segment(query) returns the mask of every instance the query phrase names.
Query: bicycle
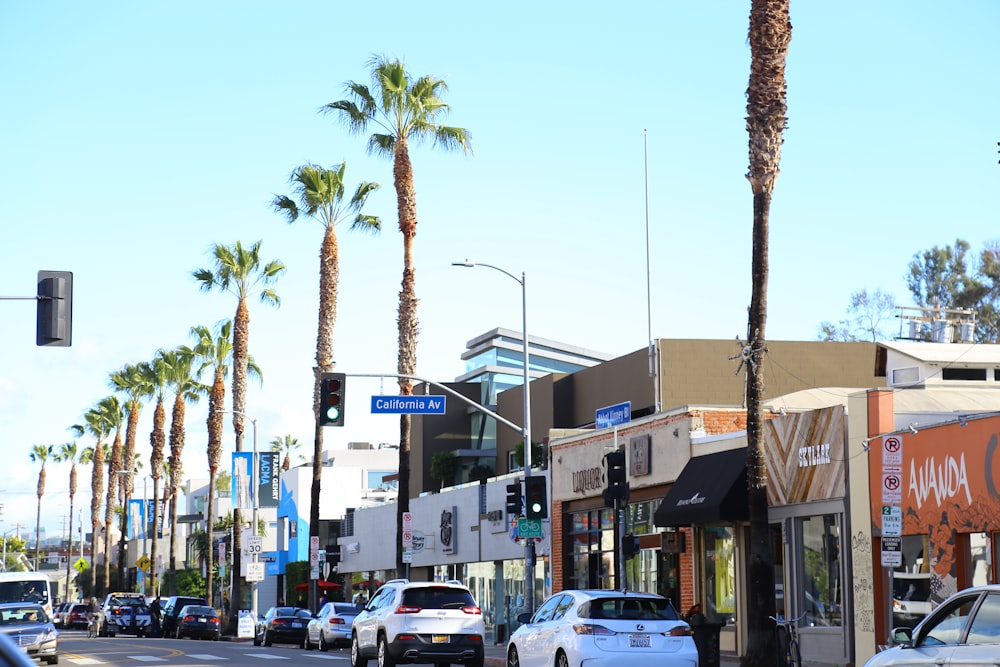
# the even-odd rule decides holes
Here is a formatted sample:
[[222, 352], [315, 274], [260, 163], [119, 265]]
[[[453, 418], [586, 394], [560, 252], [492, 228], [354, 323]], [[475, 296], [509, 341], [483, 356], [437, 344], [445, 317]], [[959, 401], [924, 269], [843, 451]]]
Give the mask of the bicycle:
[[[777, 667], [802, 667], [797, 631], [797, 624], [803, 620], [807, 614], [803, 613], [800, 617], [793, 619], [787, 619], [782, 616], [769, 616], [775, 623], [775, 633], [777, 648]], [[782, 653], [784, 653], [784, 663], [781, 662]]]
[[99, 636], [100, 622], [100, 614], [92, 614], [89, 616], [88, 627], [88, 638], [95, 638]]

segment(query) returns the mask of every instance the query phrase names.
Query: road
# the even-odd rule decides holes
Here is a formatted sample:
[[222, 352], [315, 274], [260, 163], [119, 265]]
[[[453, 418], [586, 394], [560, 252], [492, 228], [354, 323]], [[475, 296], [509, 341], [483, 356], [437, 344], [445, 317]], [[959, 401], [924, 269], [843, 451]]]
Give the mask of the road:
[[[166, 667], [204, 666], [213, 663], [229, 661], [241, 666], [267, 661], [298, 661], [306, 665], [348, 667], [350, 663], [350, 650], [345, 648], [333, 649], [325, 653], [317, 650], [306, 651], [296, 646], [276, 644], [272, 647], [254, 646], [252, 641], [219, 641], [140, 638], [124, 635], [102, 638], [88, 639], [84, 630], [61, 630], [60, 635], [60, 664], [81, 665], [135, 665], [139, 663], [152, 663]], [[486, 645], [486, 667], [502, 667], [504, 663], [504, 646]], [[374, 667], [376, 661], [370, 661], [370, 667]]]

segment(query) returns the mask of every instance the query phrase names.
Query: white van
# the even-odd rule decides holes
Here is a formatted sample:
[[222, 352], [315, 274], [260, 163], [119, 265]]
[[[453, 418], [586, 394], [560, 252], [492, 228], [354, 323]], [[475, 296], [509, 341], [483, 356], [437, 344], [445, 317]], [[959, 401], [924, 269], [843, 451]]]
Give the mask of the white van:
[[46, 573], [26, 571], [28, 572], [0, 572], [0, 603], [11, 602], [37, 602], [43, 606], [47, 615], [51, 618], [53, 611], [53, 603], [51, 591], [51, 581]]

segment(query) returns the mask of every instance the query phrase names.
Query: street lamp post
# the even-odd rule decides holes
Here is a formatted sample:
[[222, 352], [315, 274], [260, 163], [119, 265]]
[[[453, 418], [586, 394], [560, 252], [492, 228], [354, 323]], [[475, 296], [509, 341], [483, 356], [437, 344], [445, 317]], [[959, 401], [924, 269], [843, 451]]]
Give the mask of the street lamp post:
[[[462, 262], [453, 262], [452, 266], [469, 267], [483, 266], [498, 271], [513, 279], [520, 284], [522, 293], [522, 325], [523, 379], [523, 457], [525, 477], [530, 476], [532, 464], [531, 446], [530, 405], [530, 367], [527, 325], [526, 288], [526, 277], [523, 271], [520, 278], [500, 267], [482, 262], [473, 262], [466, 260]], [[525, 555], [525, 605], [528, 613], [532, 613], [534, 609], [534, 579], [535, 557], [534, 542], [532, 538], [525, 538]]]
[[[252, 472], [255, 476], [258, 457], [258, 428], [257, 419], [250, 417], [244, 413], [226, 410], [217, 410], [216, 413], [237, 414], [251, 422], [253, 429], [253, 445]], [[252, 517], [251, 536], [255, 539], [258, 535], [258, 489], [252, 484], [248, 490], [252, 500]], [[252, 583], [252, 597], [251, 604], [254, 619], [258, 618], [258, 582], [256, 578]], [[257, 564], [259, 556], [258, 551], [254, 549], [253, 562]], [[233, 577], [238, 578], [239, 574], [234, 572]], [[213, 518], [209, 517], [210, 525]], [[234, 550], [236, 545], [232, 545]]]

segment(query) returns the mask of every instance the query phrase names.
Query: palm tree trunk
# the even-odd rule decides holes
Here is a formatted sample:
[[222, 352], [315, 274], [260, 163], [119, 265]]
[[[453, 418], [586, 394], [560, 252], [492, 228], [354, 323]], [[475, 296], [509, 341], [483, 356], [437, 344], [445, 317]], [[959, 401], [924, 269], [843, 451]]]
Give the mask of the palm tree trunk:
[[157, 568], [159, 534], [162, 530], [159, 525], [159, 510], [160, 506], [159, 491], [160, 474], [153, 474], [153, 514], [150, 529], [152, 534], [151, 539], [150, 557], [151, 561], [150, 567], [151, 571], [152, 584], [150, 588], [150, 594], [155, 595], [159, 595], [159, 584]]

